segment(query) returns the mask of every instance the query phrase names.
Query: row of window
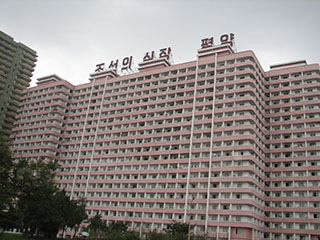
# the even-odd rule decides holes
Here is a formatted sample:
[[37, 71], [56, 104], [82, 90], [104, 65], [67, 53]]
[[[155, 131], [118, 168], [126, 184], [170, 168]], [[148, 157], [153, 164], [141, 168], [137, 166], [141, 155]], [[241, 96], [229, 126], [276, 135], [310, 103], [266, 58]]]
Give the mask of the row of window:
[[[64, 116], [61, 114], [60, 113], [61, 109], [60, 106], [55, 106], [58, 107], [56, 108], [60, 111], [53, 111], [55, 109], [51, 107], [51, 110], [47, 109], [48, 112], [42, 112], [42, 113], [38, 115], [39, 114], [27, 115], [20, 114], [18, 115], [19, 121], [18, 119], [17, 123], [24, 122], [29, 122], [30, 120], [34, 121], [44, 118], [42, 119], [49, 118], [53, 118], [55, 117], [62, 120], [64, 119]], [[64, 113], [64, 110], [63, 111]]]
[[307, 105], [302, 105], [289, 107], [279, 108], [273, 108], [269, 110], [266, 110], [267, 113], [271, 112], [271, 114], [279, 113], [292, 112], [302, 111], [306, 110], [319, 109], [320, 107], [320, 105], [318, 104], [305, 104]]
[[[23, 108], [31, 108], [44, 105], [59, 103], [66, 104], [66, 103], [65, 99], [69, 99], [69, 96], [63, 92], [56, 92], [46, 95], [41, 95], [41, 98], [35, 98], [37, 99], [41, 99], [42, 100], [38, 101], [33, 101], [30, 103], [28, 103], [28, 100], [24, 99], [24, 103]], [[35, 99], [31, 98], [30, 100], [35, 100]], [[47, 99], [43, 99], [42, 98], [46, 98]], [[60, 97], [61, 95], [62, 97], [62, 98]]]
[[[320, 127], [320, 121], [315, 122], [299, 123], [290, 124], [287, 124], [285, 123], [281, 125], [274, 125], [270, 127], [271, 131], [290, 130], [301, 129], [303, 131], [308, 131], [312, 130], [309, 128], [316, 128]], [[303, 134], [302, 132], [301, 134]]]
[[[126, 218], [136, 218], [135, 220], [131, 222], [133, 228], [141, 229], [141, 228], [150, 230], [151, 229], [155, 229], [157, 230], [162, 229], [166, 229], [167, 224], [155, 223], [136, 222], [138, 217], [142, 220], [148, 218], [153, 219], [155, 218], [167, 220], [183, 220], [183, 214], [179, 213], [166, 213], [159, 215], [159, 213], [155, 213], [145, 212], [120, 211], [110, 210], [101, 211], [102, 218], [107, 217], [115, 217], [119, 219]], [[243, 222], [252, 223], [263, 227], [263, 222], [259, 220], [252, 217], [245, 216], [229, 215], [215, 215], [209, 214], [209, 220], [208, 233], [215, 233], [217, 232], [222, 233], [229, 233], [229, 227], [225, 227], [211, 226], [221, 222], [226, 222], [230, 221], [235, 222]], [[189, 214], [192, 216], [192, 220], [205, 220], [205, 214]], [[192, 231], [199, 232], [204, 232], [204, 225], [197, 225]], [[89, 209], [87, 214], [92, 214], [94, 215], [98, 213], [98, 210]], [[242, 232], [237, 228], [238, 230], [236, 234], [240, 234]], [[213, 240], [217, 238], [207, 238], [209, 240]], [[218, 238], [222, 240], [228, 240], [223, 238]], [[90, 208], [95, 208], [94, 206]]]
[[[56, 86], [52, 86], [50, 87], [37, 89], [29, 91], [26, 92], [26, 96], [33, 96], [33, 97], [28, 97], [30, 98], [25, 97], [25, 100], [28, 101], [36, 99], [40, 96], [48, 95], [50, 96], [54, 96], [48, 94], [57, 94], [58, 90], [62, 89], [63, 90], [71, 93], [73, 91], [68, 87], [64, 85], [58, 85]], [[50, 92], [52, 91], [56, 91], [53, 93], [47, 93], [45, 92]], [[34, 95], [36, 95], [39, 94], [39, 96], [34, 97]], [[63, 92], [58, 92], [61, 93]], [[44, 94], [45, 93], [47, 94]]]
[[292, 94], [308, 93], [313, 92], [319, 92], [320, 90], [320, 88], [318, 87], [304, 87], [306, 88], [302, 88], [290, 90], [276, 91], [278, 92], [271, 92], [270, 95], [271, 98], [280, 96], [284, 96]]
[[271, 100], [270, 102], [270, 106], [272, 106], [284, 104], [289, 104], [298, 103], [298, 102], [306, 104], [306, 102], [311, 101], [315, 101], [320, 99], [320, 96], [314, 95], [311, 96], [297, 97], [292, 96], [291, 98], [287, 98], [283, 99], [282, 98], [277, 100]]
[[304, 72], [299, 72], [288, 74], [274, 76], [266, 78], [267, 81], [272, 80], [270, 81], [281, 80], [291, 78], [296, 78], [304, 76], [309, 76], [316, 75], [320, 72], [314, 71], [308, 71]]
[[[186, 194], [184, 189], [179, 192], [175, 192], [173, 188], [172, 192], [138, 192], [134, 191], [130, 192], [102, 192], [88, 191], [87, 196], [89, 198], [111, 198], [138, 199], [155, 199], [153, 200], [160, 199], [165, 199], [169, 200], [170, 199], [174, 199], [178, 201], [184, 200]], [[240, 197], [243, 200], [251, 200], [257, 204], [263, 206], [265, 202], [261, 198], [254, 194], [250, 193], [241, 193]], [[203, 199], [203, 200], [207, 199], [207, 193], [192, 193], [193, 197], [197, 199]], [[223, 193], [210, 193], [210, 199], [221, 199]], [[84, 196], [84, 192], [76, 189], [75, 188], [74, 193], [75, 196]], [[61, 187], [69, 188], [73, 187], [71, 183], [63, 185]], [[224, 199], [229, 199], [228, 197]]]
[[[155, 213], [135, 211], [132, 209], [131, 211], [119, 210], [120, 211], [105, 210], [101, 211], [102, 213], [102, 217], [105, 216], [116, 216], [120, 218], [124, 217], [129, 218], [155, 219], [182, 220], [183, 218], [183, 214], [179, 213]], [[209, 214], [208, 219], [209, 221], [222, 222], [226, 222], [231, 221], [244, 222], [262, 225], [262, 221], [256, 219], [252, 217], [235, 215], [225, 215], [223, 214], [219, 215], [215, 215]], [[205, 215], [204, 213], [200, 214], [193, 214], [191, 213], [187, 215], [189, 219], [194, 220], [204, 221], [205, 219]], [[92, 207], [96, 207], [98, 206], [94, 206]]]
[[[114, 201], [101, 201], [97, 200], [93, 201], [88, 201], [88, 206], [92, 206], [113, 207], [126, 208], [145, 208], [160, 209], [169, 210], [176, 209], [176, 210], [186, 208], [184, 203], [153, 202], [149, 202], [121, 201], [122, 202]], [[232, 204], [218, 203], [216, 204], [209, 204], [209, 210], [237, 210], [252, 211], [262, 216], [265, 213], [258, 208], [252, 205], [242, 204]], [[193, 202], [188, 204], [189, 209], [206, 210], [207, 204]]]
[[320, 141], [315, 141], [317, 140], [312, 141], [296, 142], [292, 143], [292, 138], [288, 139], [289, 142], [281, 143], [270, 144], [270, 149], [288, 148], [292, 148], [309, 147], [315, 147], [320, 146]]
[[[129, 157], [119, 157], [117, 158], [96, 158], [92, 159], [93, 167], [93, 171], [123, 171], [146, 170], [153, 170], [176, 169], [183, 169], [188, 168], [188, 164], [183, 162], [165, 163], [160, 164], [156, 163], [143, 163], [132, 165], [123, 165], [122, 162], [127, 162]], [[232, 161], [228, 160], [220, 161], [216, 161], [211, 163], [214, 169], [222, 167], [229, 167], [250, 166], [255, 168], [260, 172], [262, 172], [261, 168], [252, 160], [240, 159], [242, 160], [234, 160]], [[73, 160], [69, 159], [64, 160], [60, 160], [58, 164], [65, 165], [72, 165], [78, 162], [80, 165], [78, 171], [88, 171], [89, 169], [87, 165], [91, 162], [91, 159], [79, 159], [79, 161], [76, 159]], [[206, 170], [209, 166], [209, 160], [201, 162], [192, 162], [191, 165], [192, 169], [200, 169], [205, 168]], [[242, 155], [249, 155], [253, 158], [254, 154], [248, 151], [242, 151], [245, 153]], [[133, 157], [137, 161], [139, 161], [144, 157], [138, 156]], [[214, 173], [214, 177], [219, 177], [221, 173]], [[218, 155], [215, 151], [212, 157], [217, 157]], [[82, 168], [81, 164], [85, 164], [86, 166]], [[105, 163], [114, 163], [110, 164], [105, 165]]]
[[268, 167], [277, 168], [282, 168], [297, 167], [314, 166], [320, 166], [320, 161], [318, 160], [307, 161], [303, 160], [298, 160], [300, 161], [290, 161], [280, 162], [266, 163], [267, 168]]
[[[282, 187], [315, 187], [319, 186], [319, 181], [315, 180], [316, 181], [308, 180], [310, 181], [302, 180], [300, 181], [298, 180], [294, 181], [271, 181], [270, 183], [266, 183], [266, 186], [275, 188]], [[312, 177], [320, 176], [320, 171], [309, 171], [311, 172], [303, 171], [298, 171], [300, 172], [295, 172], [291, 175], [295, 177], [297, 176]], [[286, 176], [287, 177], [285, 173], [284, 176]]]
[[[267, 197], [276, 198], [290, 197], [297, 198], [297, 197], [302, 198], [315, 198], [313, 199], [319, 198], [320, 194], [320, 192], [316, 191], [302, 191], [296, 190], [298, 191], [293, 191], [290, 189], [289, 189], [285, 191], [280, 191], [273, 190], [275, 191], [266, 192]], [[272, 202], [272, 205], [270, 206], [277, 207], [282, 207], [286, 206], [287, 208], [290, 204], [285, 203], [284, 206], [283, 206], [282, 206], [281, 202]]]

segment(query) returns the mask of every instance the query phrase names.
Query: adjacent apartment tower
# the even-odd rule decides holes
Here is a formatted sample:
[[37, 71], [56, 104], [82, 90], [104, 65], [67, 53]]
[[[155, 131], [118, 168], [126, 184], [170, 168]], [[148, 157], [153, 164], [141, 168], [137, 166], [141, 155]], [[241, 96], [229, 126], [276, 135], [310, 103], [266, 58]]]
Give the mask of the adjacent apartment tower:
[[23, 90], [28, 87], [31, 80], [32, 73], [34, 69], [37, 55], [35, 51], [23, 44], [15, 42], [13, 38], [0, 31], [0, 133], [9, 136], [11, 132], [23, 93]]
[[132, 57], [123, 58], [121, 70], [128, 72], [122, 75], [114, 69], [120, 61], [112, 61], [108, 69], [98, 63], [96, 72], [90, 75], [90, 82], [75, 86], [55, 75], [38, 79], [38, 85], [26, 90], [13, 133], [15, 138], [13, 145], [17, 156], [35, 160], [40, 158], [55, 159], [62, 165], [55, 178], [58, 186], [66, 189], [72, 198], [87, 197], [87, 211], [92, 216], [99, 212], [106, 221], [128, 221], [131, 228], [141, 233], [155, 229], [162, 230], [173, 220], [180, 222], [192, 222], [194, 234], [205, 235], [209, 239], [231, 240], [238, 239], [320, 240], [320, 80], [319, 65], [299, 61], [271, 66], [269, 71], [264, 71], [255, 55], [252, 51], [235, 52], [233, 42], [233, 35], [222, 35], [220, 45], [215, 45], [212, 38], [203, 39], [201, 47], [197, 52], [196, 60], [174, 65], [170, 62], [171, 48], [161, 49], [157, 57], [154, 51], [147, 53], [137, 71], [129, 73]]

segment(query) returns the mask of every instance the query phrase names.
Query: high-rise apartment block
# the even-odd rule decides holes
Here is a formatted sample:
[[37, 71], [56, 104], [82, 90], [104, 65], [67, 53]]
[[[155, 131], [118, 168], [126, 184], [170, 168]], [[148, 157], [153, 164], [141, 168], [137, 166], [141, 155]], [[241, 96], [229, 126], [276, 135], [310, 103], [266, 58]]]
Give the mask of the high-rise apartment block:
[[[75, 86], [55, 75], [39, 78], [37, 86], [27, 89], [14, 131], [16, 155], [35, 160], [40, 157], [56, 159], [62, 165], [56, 176], [56, 183], [74, 198], [85, 196], [88, 202], [87, 210], [90, 215], [101, 213], [104, 220], [111, 221], [116, 220], [127, 221], [133, 229], [142, 233], [151, 229], [164, 229], [172, 220], [192, 223], [194, 234], [205, 235], [210, 239], [274, 239], [311, 240], [320, 239], [320, 80], [319, 65], [299, 61], [271, 66], [270, 71], [264, 71], [252, 51], [234, 52], [230, 35], [222, 35], [221, 44], [215, 46], [211, 38], [202, 40], [202, 48], [197, 51], [197, 60], [175, 65], [170, 64], [170, 48], [161, 49], [158, 59], [153, 53], [147, 53], [137, 72], [121, 75], [111, 69], [104, 69], [104, 64], [99, 64], [96, 72], [90, 75], [90, 82]], [[125, 70], [133, 58], [125, 58], [122, 62]], [[115, 67], [119, 61], [113, 61], [109, 67]]]
[[11, 37], [1, 31], [0, 32], [0, 133], [9, 136], [11, 133], [19, 105], [23, 94], [23, 90], [28, 87], [31, 80], [32, 73], [34, 69], [37, 55], [36, 52], [25, 45], [17, 42]]

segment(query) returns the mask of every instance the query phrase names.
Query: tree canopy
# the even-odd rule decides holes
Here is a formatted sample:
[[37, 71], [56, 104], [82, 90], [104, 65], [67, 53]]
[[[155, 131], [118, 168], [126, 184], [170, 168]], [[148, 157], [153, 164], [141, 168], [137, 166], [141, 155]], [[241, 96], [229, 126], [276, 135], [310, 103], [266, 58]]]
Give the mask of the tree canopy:
[[2, 229], [11, 225], [13, 220], [10, 218], [6, 216], [8, 216], [8, 212], [11, 208], [12, 204], [12, 200], [14, 196], [14, 191], [11, 171], [13, 167], [13, 163], [11, 158], [11, 154], [9, 146], [4, 136], [0, 134], [0, 228], [3, 228]]
[[45, 162], [41, 160], [37, 161], [29, 161], [22, 159], [15, 162], [12, 159], [8, 143], [4, 139], [0, 137], [0, 159], [1, 163], [0, 178], [0, 182], [1, 186], [0, 191], [0, 207], [1, 205], [0, 226], [2, 229], [15, 228], [21, 229], [23, 233], [32, 235], [36, 234], [45, 236], [47, 239], [54, 238], [60, 230], [64, 230], [68, 227], [72, 228], [81, 223], [87, 216], [85, 209], [86, 202], [82, 199], [72, 200], [69, 198], [64, 190], [60, 190], [54, 183], [55, 170], [59, 167], [57, 163], [53, 161]]
[[90, 222], [87, 228], [88, 232], [89, 232], [90, 236], [89, 238], [93, 240], [99, 239], [108, 240], [140, 240], [139, 235], [137, 232], [132, 231], [128, 230], [128, 223], [127, 223], [120, 221], [113, 221], [111, 222], [107, 225], [105, 221], [101, 219], [101, 215], [97, 213], [94, 217], [90, 218]]

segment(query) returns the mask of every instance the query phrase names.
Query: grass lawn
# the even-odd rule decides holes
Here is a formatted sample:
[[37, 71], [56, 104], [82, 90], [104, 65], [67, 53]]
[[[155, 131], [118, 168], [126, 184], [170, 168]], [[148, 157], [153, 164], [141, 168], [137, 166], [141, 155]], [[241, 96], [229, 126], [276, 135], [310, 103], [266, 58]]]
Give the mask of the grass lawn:
[[0, 234], [0, 239], [3, 240], [19, 240], [23, 239], [22, 236], [23, 235], [17, 234], [13, 234], [5, 233], [1, 235]]
[[[46, 238], [22, 238], [24, 237], [20, 234], [5, 233], [1, 235], [0, 236], [0, 240], [43, 240]], [[63, 239], [66, 240], [68, 240], [68, 238]], [[76, 238], [72, 239], [74, 240], [78, 239]], [[56, 238], [59, 240], [59, 239], [61, 240], [60, 238]]]

